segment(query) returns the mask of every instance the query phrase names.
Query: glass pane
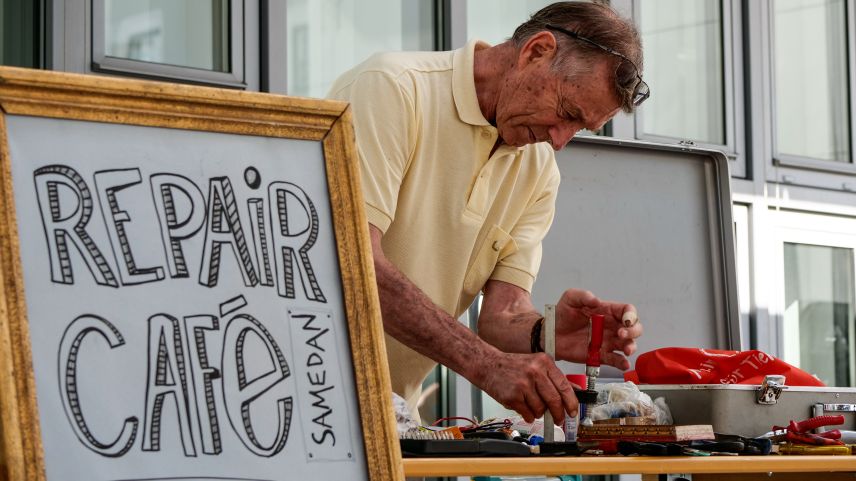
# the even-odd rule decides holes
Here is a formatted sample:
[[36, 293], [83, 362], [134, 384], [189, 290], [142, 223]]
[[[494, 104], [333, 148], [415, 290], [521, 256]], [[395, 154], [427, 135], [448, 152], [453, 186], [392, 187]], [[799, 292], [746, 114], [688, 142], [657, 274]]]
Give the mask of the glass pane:
[[721, 12], [721, 1], [701, 0], [641, 0], [640, 25], [643, 38], [645, 61], [644, 74], [654, 93], [641, 109], [644, 133], [715, 144], [726, 144], [725, 127], [723, 68], [723, 24]]
[[[422, 389], [422, 394], [418, 404], [419, 413], [422, 425], [431, 425], [436, 421], [447, 416], [445, 409], [444, 396], [442, 391], [448, 374], [448, 369], [443, 366], [438, 365], [434, 369], [423, 382]], [[447, 425], [456, 425], [453, 422]]]
[[501, 43], [509, 39], [518, 25], [528, 20], [531, 15], [547, 5], [554, 3], [554, 1], [547, 0], [467, 0], [467, 37], [482, 40], [493, 45]]
[[196, 68], [220, 72], [231, 72], [229, 57], [229, 0], [105, 0], [105, 52], [107, 56], [148, 62]]
[[785, 277], [784, 346], [784, 359], [818, 377], [828, 386], [854, 386], [854, 311], [856, 305], [853, 249], [790, 243], [785, 243], [784, 250]]
[[844, 0], [775, 0], [774, 5], [775, 54], [775, 89], [777, 149], [779, 154], [789, 154], [831, 161], [850, 162], [849, 107], [847, 83], [846, 9]]
[[288, 94], [315, 97], [325, 96], [332, 82], [342, 73], [374, 53], [382, 51], [421, 50], [434, 50], [433, 2], [421, 0], [288, 0], [287, 5], [287, 24]]
[[40, 58], [41, 44], [40, 19], [40, 3], [32, 0], [0, 0], [0, 65], [34, 68], [42, 67]]

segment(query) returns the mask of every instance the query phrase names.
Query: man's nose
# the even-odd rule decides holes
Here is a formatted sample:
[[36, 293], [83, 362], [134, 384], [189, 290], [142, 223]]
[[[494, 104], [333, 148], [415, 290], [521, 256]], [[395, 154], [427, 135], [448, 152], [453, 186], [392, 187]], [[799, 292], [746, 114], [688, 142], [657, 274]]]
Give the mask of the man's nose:
[[551, 144], [554, 150], [558, 151], [565, 147], [568, 142], [573, 138], [580, 129], [578, 127], [570, 125], [557, 125], [550, 128], [548, 132], [549, 132], [551, 140]]

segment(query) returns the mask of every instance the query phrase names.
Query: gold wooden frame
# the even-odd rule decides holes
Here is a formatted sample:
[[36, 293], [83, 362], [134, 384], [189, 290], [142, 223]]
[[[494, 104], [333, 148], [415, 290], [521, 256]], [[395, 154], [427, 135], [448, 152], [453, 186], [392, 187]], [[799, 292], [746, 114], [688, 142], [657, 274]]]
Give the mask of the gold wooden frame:
[[369, 479], [373, 481], [404, 480], [404, 476], [392, 407], [390, 383], [366, 217], [362, 205], [350, 108], [347, 103], [172, 84], [0, 67], [0, 256], [0, 429], [0, 451], [3, 467], [0, 478], [12, 480], [44, 480], [46, 475], [36, 399], [20, 251], [5, 116], [10, 114], [319, 141], [323, 147], [344, 298]]

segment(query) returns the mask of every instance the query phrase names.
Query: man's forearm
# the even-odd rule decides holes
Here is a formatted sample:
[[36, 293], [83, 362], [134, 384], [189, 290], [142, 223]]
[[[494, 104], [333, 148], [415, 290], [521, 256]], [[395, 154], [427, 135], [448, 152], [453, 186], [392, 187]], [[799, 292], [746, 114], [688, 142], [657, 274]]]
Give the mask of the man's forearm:
[[[535, 311], [529, 311], [506, 316], [491, 316], [484, 314], [480, 315], [479, 326], [479, 336], [492, 345], [505, 352], [526, 353], [532, 352], [532, 337], [534, 325], [542, 318], [541, 314]], [[542, 330], [533, 332], [537, 338], [533, 341], [543, 349], [544, 332], [542, 323]]]
[[[531, 353], [531, 335], [535, 324], [542, 316], [532, 305], [528, 292], [514, 285], [498, 281], [489, 281], [485, 289], [485, 296], [479, 318], [479, 336], [492, 345], [505, 352]], [[539, 346], [543, 346], [543, 328], [536, 341]]]
[[497, 354], [496, 349], [483, 341], [470, 330], [440, 308], [396, 267], [384, 257], [375, 255], [375, 269], [385, 332], [416, 351], [450, 368], [475, 384], [480, 384], [483, 377], [483, 370], [477, 368], [489, 357]]
[[[530, 422], [549, 408], [556, 420], [562, 418], [564, 412], [574, 413], [578, 405], [567, 381], [552, 359], [543, 354], [527, 355], [503, 352], [484, 341], [436, 305], [411, 281], [386, 258], [381, 245], [382, 233], [377, 227], [370, 225], [374, 262], [385, 332], [420, 353], [448, 367], [467, 379], [507, 408], [515, 410]], [[520, 312], [534, 311], [525, 290], [507, 284], [513, 290], [489, 289], [485, 302], [489, 309], [494, 309], [499, 299], [498, 294], [516, 296], [522, 299], [502, 300], [504, 304], [510, 304]], [[528, 305], [530, 309], [521, 308]]]

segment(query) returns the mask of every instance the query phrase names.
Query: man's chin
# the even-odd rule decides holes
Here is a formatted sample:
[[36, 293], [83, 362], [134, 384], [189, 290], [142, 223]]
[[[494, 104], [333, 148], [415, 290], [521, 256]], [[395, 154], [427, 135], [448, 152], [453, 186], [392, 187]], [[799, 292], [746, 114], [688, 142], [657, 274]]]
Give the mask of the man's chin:
[[528, 139], [514, 139], [511, 141], [507, 141], [500, 137], [499, 141], [503, 144], [508, 146], [517, 148], [525, 146], [531, 143]]
[[498, 140], [501, 144], [517, 148], [522, 147], [536, 142], [530, 138], [525, 138], [516, 136], [509, 140], [506, 140], [500, 133]]

